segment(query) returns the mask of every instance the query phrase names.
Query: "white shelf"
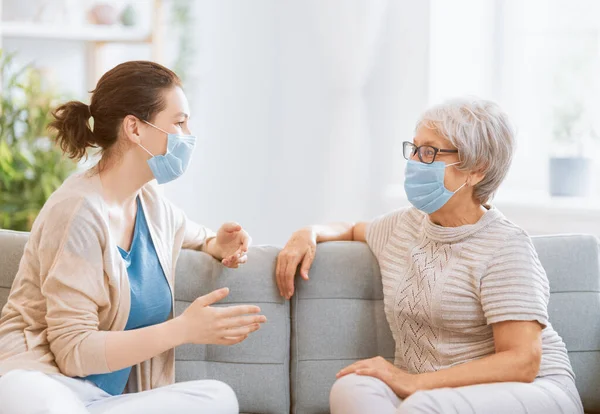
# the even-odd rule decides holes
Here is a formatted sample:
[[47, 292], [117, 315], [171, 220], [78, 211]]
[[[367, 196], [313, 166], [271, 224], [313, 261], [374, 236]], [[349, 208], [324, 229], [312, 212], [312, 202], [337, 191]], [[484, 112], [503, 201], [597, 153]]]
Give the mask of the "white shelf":
[[50, 24], [27, 22], [1, 22], [0, 27], [0, 35], [5, 38], [15, 38], [42, 39], [105, 42], [138, 43], [151, 42], [151, 34], [146, 30], [141, 30], [138, 28], [131, 28], [119, 26], [102, 26], [90, 25], [65, 27], [54, 24]]

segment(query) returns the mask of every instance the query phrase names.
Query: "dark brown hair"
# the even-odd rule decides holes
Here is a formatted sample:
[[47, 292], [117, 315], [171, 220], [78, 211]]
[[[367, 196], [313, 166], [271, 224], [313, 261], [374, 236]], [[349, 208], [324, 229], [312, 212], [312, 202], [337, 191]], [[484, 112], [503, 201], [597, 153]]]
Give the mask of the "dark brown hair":
[[[77, 101], [70, 101], [58, 107], [52, 114], [55, 119], [50, 123], [49, 128], [55, 129], [57, 133], [56, 140], [65, 154], [78, 161], [85, 156], [88, 147], [101, 148], [103, 152], [111, 148], [117, 141], [119, 130], [123, 119], [128, 115], [132, 115], [142, 120], [152, 121], [159, 112], [165, 109], [164, 91], [182, 84], [176, 74], [162, 65], [147, 61], [130, 61], [119, 65], [104, 74], [93, 91], [90, 105]], [[93, 132], [90, 126], [90, 117], [93, 117]]]

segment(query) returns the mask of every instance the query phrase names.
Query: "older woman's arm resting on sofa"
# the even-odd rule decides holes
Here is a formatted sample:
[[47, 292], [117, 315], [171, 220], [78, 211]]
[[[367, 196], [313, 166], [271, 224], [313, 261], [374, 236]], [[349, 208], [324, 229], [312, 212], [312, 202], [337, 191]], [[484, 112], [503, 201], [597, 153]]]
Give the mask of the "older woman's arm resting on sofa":
[[278, 257], [276, 271], [276, 280], [281, 296], [290, 299], [294, 292], [294, 279], [298, 266], [301, 265], [300, 270], [300, 275], [307, 281], [309, 277], [308, 274], [316, 253], [316, 247], [317, 243], [332, 241], [366, 241], [365, 233], [368, 223], [362, 222], [358, 223], [338, 223], [326, 225], [320, 225], [310, 226], [299, 230], [294, 233]]

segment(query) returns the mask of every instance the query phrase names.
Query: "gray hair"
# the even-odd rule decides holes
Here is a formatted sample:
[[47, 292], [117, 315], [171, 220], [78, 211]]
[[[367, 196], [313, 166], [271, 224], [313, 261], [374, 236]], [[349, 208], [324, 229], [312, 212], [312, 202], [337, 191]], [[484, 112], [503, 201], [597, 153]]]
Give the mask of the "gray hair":
[[458, 149], [460, 162], [459, 168], [463, 171], [479, 171], [486, 175], [484, 179], [474, 187], [474, 195], [483, 204], [491, 200], [506, 176], [512, 161], [515, 148], [515, 130], [510, 122], [506, 113], [494, 102], [476, 98], [457, 98], [432, 107], [422, 114], [417, 124], [417, 128], [423, 126], [431, 129], [441, 136], [447, 139]]

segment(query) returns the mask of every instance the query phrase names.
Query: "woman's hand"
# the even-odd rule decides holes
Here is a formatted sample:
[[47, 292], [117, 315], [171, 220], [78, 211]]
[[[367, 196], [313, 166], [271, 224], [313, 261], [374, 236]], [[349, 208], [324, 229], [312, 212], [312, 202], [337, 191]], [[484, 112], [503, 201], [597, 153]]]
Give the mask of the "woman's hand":
[[217, 233], [216, 237], [208, 240], [207, 245], [206, 252], [222, 262], [223, 265], [230, 268], [236, 268], [247, 261], [247, 257], [246, 253], [251, 242], [251, 239], [247, 232], [238, 224], [233, 222], [223, 224]]
[[343, 369], [336, 375], [338, 378], [353, 373], [358, 375], [371, 376], [379, 379], [388, 385], [398, 397], [403, 399], [411, 395], [419, 389], [418, 382], [418, 376], [410, 374], [396, 367], [382, 357], [373, 358], [359, 361]]
[[246, 339], [250, 333], [257, 331], [262, 323], [266, 322], [266, 317], [258, 314], [261, 308], [251, 305], [242, 305], [226, 307], [210, 307], [230, 294], [228, 288], [222, 288], [198, 298], [177, 318], [183, 337], [184, 343], [203, 344], [231, 345], [239, 343]]
[[309, 278], [308, 273], [316, 253], [317, 237], [316, 232], [311, 228], [305, 228], [294, 233], [278, 256], [276, 270], [276, 280], [281, 296], [290, 299], [294, 292], [294, 278], [299, 264], [301, 263], [300, 275], [307, 281]]

